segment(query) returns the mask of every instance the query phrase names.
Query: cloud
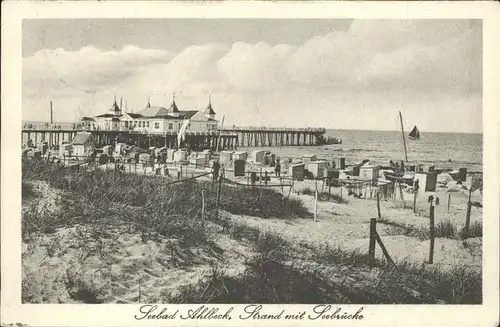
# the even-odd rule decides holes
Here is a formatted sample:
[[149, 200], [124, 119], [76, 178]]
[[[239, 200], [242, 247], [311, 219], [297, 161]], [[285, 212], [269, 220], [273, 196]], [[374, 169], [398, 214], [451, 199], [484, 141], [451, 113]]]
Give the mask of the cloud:
[[183, 89], [193, 84], [210, 83], [214, 81], [218, 78], [217, 74], [216, 65], [217, 61], [228, 51], [228, 47], [220, 44], [206, 44], [201, 46], [192, 46], [187, 48], [174, 57], [165, 69], [165, 73], [168, 78], [169, 85], [174, 88], [179, 89]]
[[428, 92], [438, 91], [475, 92], [480, 91], [482, 83], [482, 59], [480, 47], [474, 45], [480, 35], [474, 30], [469, 30], [461, 35], [437, 44], [425, 45], [419, 45], [415, 44], [400, 48], [388, 53], [380, 53], [375, 55], [363, 69], [357, 77], [357, 81], [367, 86], [390, 88], [397, 90], [404, 89]]
[[72, 96], [76, 93], [86, 92], [93, 93], [112, 87], [116, 87], [128, 78], [140, 72], [143, 67], [169, 62], [172, 58], [172, 54], [164, 50], [142, 49], [136, 46], [128, 45], [120, 51], [104, 51], [91, 46], [82, 48], [78, 51], [71, 52], [61, 49], [39, 51], [34, 55], [23, 60], [23, 93], [28, 96], [45, 95]]
[[[328, 125], [345, 128], [353, 128], [342, 116], [354, 110], [361, 114], [354, 119], [359, 128], [370, 128], [370, 116], [377, 110], [389, 115], [397, 108], [407, 108], [407, 116], [416, 119], [433, 103], [439, 103], [443, 112], [452, 114], [452, 107], [460, 108], [461, 115], [468, 117], [467, 108], [474, 112], [481, 109], [482, 69], [482, 31], [480, 22], [461, 20], [355, 20], [347, 31], [325, 32], [297, 46], [284, 44], [273, 45], [262, 42], [254, 44], [239, 42], [229, 45], [210, 43], [190, 46], [177, 53], [129, 46], [119, 51], [106, 51], [90, 46], [71, 53], [62, 49], [40, 51], [23, 61], [23, 99], [26, 106], [32, 107], [41, 101], [54, 98], [64, 100], [67, 107], [77, 106], [96, 115], [109, 106], [113, 92], [124, 95], [130, 108], [142, 110], [148, 96], [153, 96], [153, 103], [167, 106], [174, 91], [180, 95], [179, 103], [190, 109], [204, 106], [209, 92], [213, 94], [214, 103], [219, 103], [219, 114], [227, 113], [226, 121], [236, 124], [294, 124]], [[475, 129], [480, 128], [482, 115], [476, 115]], [[425, 124], [440, 129], [432, 121], [428, 120]], [[455, 128], [465, 128], [459, 124]]]
[[363, 20], [354, 22], [347, 32], [333, 32], [321, 37], [315, 37], [300, 47], [290, 60], [289, 69], [295, 81], [320, 84], [334, 88], [365, 89], [384, 87], [407, 88], [411, 90], [419, 88], [439, 87], [441, 92], [461, 86], [476, 90], [481, 83], [481, 48], [481, 29], [475, 26], [471, 27], [467, 24], [452, 21], [447, 23], [441, 22], [437, 24], [425, 20], [407, 21], [375, 21]]
[[286, 45], [281, 45], [271, 46], [263, 42], [254, 45], [243, 43], [235, 43], [229, 52], [217, 62], [217, 67], [222, 79], [230, 87], [236, 90], [240, 90], [254, 92], [256, 91], [265, 92], [271, 91], [280, 86], [288, 83], [289, 77], [283, 64], [290, 56], [294, 49], [293, 47]]

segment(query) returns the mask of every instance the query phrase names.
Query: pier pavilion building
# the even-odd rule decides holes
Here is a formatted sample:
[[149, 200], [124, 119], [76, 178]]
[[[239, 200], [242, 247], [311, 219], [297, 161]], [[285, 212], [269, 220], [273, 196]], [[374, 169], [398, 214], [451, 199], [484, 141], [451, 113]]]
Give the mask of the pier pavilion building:
[[[144, 109], [138, 112], [124, 112], [115, 97], [111, 106], [105, 113], [92, 117], [83, 117], [81, 121], [65, 127], [44, 126], [24, 126], [22, 132], [23, 139], [29, 140], [33, 137], [34, 144], [38, 144], [38, 141], [48, 141], [49, 145], [60, 144], [73, 139], [78, 131], [90, 132], [93, 136], [97, 145], [112, 145], [118, 142], [131, 142], [141, 147], [160, 146], [175, 148], [182, 146], [205, 149], [235, 149], [239, 146], [243, 147], [260, 146], [284, 146], [315, 145], [322, 144], [323, 136], [326, 132], [324, 128], [252, 127], [219, 127], [215, 112], [209, 99], [207, 108], [200, 110], [180, 110], [174, 97], [171, 104], [168, 108], [161, 106], [152, 106], [149, 100]], [[183, 133], [179, 133], [184, 124]], [[178, 139], [180, 135], [181, 140], [179, 145]]]
[[180, 130], [182, 125], [187, 121], [186, 131], [199, 133], [212, 132], [216, 132], [218, 122], [215, 118], [216, 113], [214, 111], [210, 99], [206, 109], [202, 110], [179, 110], [174, 98], [169, 108], [158, 106], [152, 106], [149, 101], [144, 109], [136, 113], [126, 113], [122, 112], [122, 108], [117, 103], [115, 98], [111, 108], [103, 114], [98, 115], [94, 117], [83, 117], [81, 122], [86, 130], [94, 130], [130, 132], [134, 132], [146, 134], [157, 134], [176, 133]]

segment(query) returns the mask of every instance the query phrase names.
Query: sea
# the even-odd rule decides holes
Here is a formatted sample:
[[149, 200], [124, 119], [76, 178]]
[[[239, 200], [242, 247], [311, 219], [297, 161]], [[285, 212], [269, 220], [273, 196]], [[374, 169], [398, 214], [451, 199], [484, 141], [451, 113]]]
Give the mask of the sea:
[[[251, 151], [257, 149], [268, 149], [278, 157], [299, 158], [306, 154], [315, 154], [319, 159], [334, 160], [342, 157], [346, 158], [346, 164], [352, 164], [367, 159], [374, 165], [388, 165], [390, 160], [396, 161], [405, 160], [405, 151], [401, 131], [346, 130], [327, 129], [325, 137], [333, 137], [342, 139], [342, 144], [314, 146], [257, 147], [241, 147], [241, 151]], [[408, 161], [415, 164], [434, 165], [438, 167], [449, 167], [456, 169], [463, 167], [471, 171], [483, 171], [483, 134], [420, 132], [420, 140], [414, 141], [406, 138], [406, 142]]]
[[[318, 158], [332, 160], [342, 157], [346, 158], [346, 163], [351, 164], [367, 159], [374, 165], [388, 165], [390, 160], [395, 161], [405, 160], [405, 150], [401, 131], [340, 130], [327, 130], [325, 137], [334, 137], [342, 139], [342, 144], [315, 146], [297, 146], [273, 147], [268, 149], [279, 157], [301, 158], [305, 154], [315, 154]], [[432, 133], [420, 132], [420, 140], [413, 141], [406, 138], [408, 161], [412, 163], [428, 165], [434, 165], [438, 167], [449, 167], [455, 169], [463, 167], [471, 171], [483, 172], [483, 134], [449, 133]], [[263, 149], [261, 148], [240, 148], [247, 150]]]

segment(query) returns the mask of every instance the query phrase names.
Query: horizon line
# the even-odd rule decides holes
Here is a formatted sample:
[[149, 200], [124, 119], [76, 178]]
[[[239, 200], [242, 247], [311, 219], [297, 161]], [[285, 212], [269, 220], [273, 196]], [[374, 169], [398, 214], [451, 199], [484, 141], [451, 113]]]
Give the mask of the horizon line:
[[[324, 128], [325, 130], [348, 131], [364, 131], [371, 132], [369, 131], [384, 132], [402, 132], [399, 130], [375, 129], [367, 129], [345, 128], [323, 127], [309, 127], [312, 128]], [[430, 133], [453, 134], [478, 134], [483, 135], [483, 132], [465, 132], [443, 131], [429, 131], [421, 130], [421, 133]], [[282, 126], [275, 126], [265, 125], [260, 127], [281, 128], [308, 128], [306, 127]], [[22, 123], [49, 123], [49, 122], [33, 120], [22, 120]], [[79, 122], [57, 122], [57, 121], [53, 124], [73, 124]], [[242, 125], [236, 125], [234, 126], [247, 127]], [[258, 126], [253, 126], [256, 127]]]

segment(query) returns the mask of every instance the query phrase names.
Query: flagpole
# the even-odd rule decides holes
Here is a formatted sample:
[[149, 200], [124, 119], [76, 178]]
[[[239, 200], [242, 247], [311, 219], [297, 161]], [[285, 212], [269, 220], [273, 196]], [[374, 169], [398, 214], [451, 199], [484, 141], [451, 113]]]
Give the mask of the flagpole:
[[180, 146], [182, 139], [181, 141], [182, 125], [181, 127], [178, 134], [177, 138], [178, 150], [180, 150]]
[[50, 123], [52, 126], [53, 122], [53, 105], [51, 100], [50, 102]]
[[178, 136], [178, 149], [180, 149], [180, 144], [183, 140], [185, 135], [185, 133], [187, 126], [188, 125], [190, 120], [188, 119], [186, 119], [182, 125], [179, 131]]

